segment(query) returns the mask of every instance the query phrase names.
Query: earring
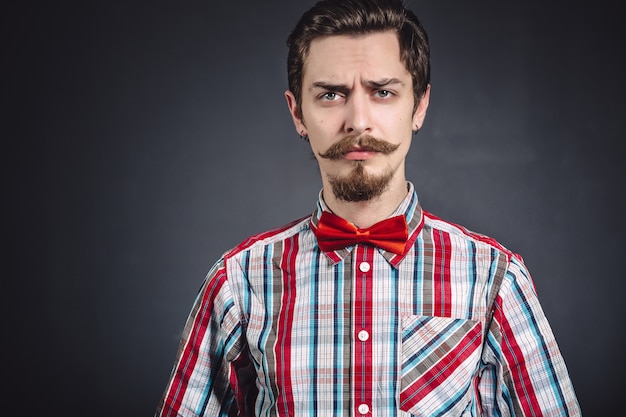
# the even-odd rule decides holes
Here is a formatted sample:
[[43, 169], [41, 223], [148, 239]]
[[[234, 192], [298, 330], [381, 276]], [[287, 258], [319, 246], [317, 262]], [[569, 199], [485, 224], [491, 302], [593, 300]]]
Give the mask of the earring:
[[307, 142], [309, 141], [309, 137], [308, 136], [304, 130], [303, 129], [300, 133], [300, 138]]

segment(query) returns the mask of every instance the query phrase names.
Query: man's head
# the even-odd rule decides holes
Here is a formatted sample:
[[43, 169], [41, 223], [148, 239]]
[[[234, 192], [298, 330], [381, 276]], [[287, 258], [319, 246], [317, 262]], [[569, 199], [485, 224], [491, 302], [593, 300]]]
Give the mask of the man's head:
[[303, 15], [289, 37], [287, 42], [289, 49], [287, 66], [289, 89], [295, 97], [300, 117], [302, 117], [301, 110], [303, 72], [311, 41], [324, 37], [338, 35], [361, 35], [376, 32], [394, 31], [397, 35], [400, 47], [401, 59], [413, 79], [414, 111], [430, 83], [430, 52], [427, 35], [414, 13], [404, 7], [401, 0], [321, 0]]
[[289, 89], [285, 95], [296, 129], [300, 135], [309, 137], [312, 150], [319, 164], [324, 188], [324, 198], [329, 201], [327, 190], [332, 190], [336, 200], [347, 202], [371, 201], [390, 191], [395, 197], [406, 192], [406, 181], [404, 177], [404, 163], [412, 140], [412, 132], [419, 130], [423, 122], [429, 102], [429, 57], [426, 35], [413, 14], [403, 8], [398, 0], [323, 0], [304, 14], [290, 38], [289, 67]]

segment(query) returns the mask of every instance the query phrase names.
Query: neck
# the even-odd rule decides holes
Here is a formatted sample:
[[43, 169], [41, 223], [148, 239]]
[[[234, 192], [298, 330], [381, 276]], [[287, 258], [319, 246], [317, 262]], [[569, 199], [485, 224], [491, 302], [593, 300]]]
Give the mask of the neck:
[[390, 184], [387, 188], [380, 196], [370, 200], [359, 202], [347, 202], [336, 198], [332, 192], [330, 185], [324, 184], [322, 195], [327, 206], [335, 214], [352, 223], [360, 228], [365, 228], [370, 226], [389, 217], [395, 211], [407, 194], [407, 189], [406, 180], [402, 179], [402, 181], [396, 181]]

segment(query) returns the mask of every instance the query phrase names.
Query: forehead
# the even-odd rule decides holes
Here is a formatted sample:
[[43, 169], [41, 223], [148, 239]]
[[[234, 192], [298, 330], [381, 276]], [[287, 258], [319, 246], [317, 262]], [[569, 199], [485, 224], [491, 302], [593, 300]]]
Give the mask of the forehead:
[[357, 35], [335, 35], [315, 39], [311, 42], [307, 56], [305, 60], [303, 78], [304, 84], [317, 81], [321, 79], [337, 81], [347, 81], [356, 78], [373, 80], [383, 78], [396, 78], [403, 79], [410, 76], [401, 57], [398, 37], [394, 30]]

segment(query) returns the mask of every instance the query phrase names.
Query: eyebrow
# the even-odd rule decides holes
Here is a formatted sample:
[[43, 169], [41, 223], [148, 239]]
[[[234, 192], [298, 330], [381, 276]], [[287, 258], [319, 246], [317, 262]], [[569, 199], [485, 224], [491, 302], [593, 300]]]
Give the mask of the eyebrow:
[[344, 84], [335, 84], [322, 81], [318, 81], [313, 83], [310, 89], [311, 90], [317, 89], [329, 91], [335, 91], [343, 93], [349, 92], [349, 88]]
[[394, 85], [399, 85], [403, 86], [406, 84], [397, 78], [384, 78], [386, 79], [376, 80], [366, 80], [364, 84], [374, 88], [381, 88]]
[[[366, 80], [362, 83], [366, 86], [373, 89], [377, 89], [381, 88], [395, 85], [399, 85], [403, 86], [406, 84], [397, 78], [385, 78], [378, 80]], [[348, 85], [342, 84], [337, 84], [321, 81], [317, 81], [312, 84], [310, 90], [317, 89], [321, 89], [331, 91], [345, 92], [349, 91]]]

